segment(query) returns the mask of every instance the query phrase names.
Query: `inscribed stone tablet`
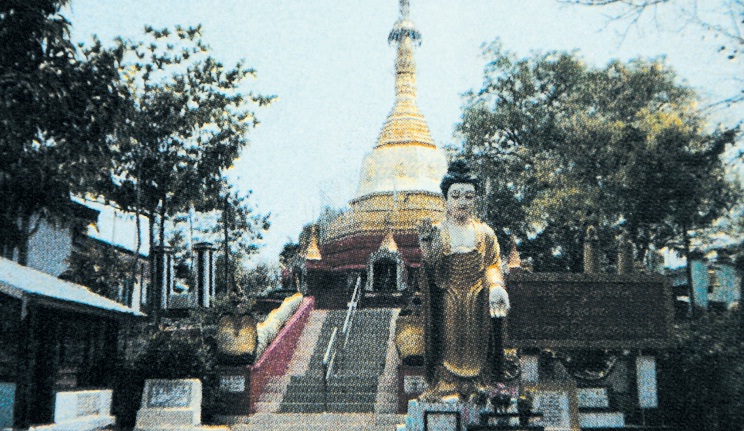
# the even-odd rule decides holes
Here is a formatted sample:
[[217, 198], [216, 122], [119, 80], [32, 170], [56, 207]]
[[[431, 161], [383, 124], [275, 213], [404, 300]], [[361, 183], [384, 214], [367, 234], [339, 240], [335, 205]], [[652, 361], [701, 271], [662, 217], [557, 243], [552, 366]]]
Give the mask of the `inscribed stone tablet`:
[[426, 412], [424, 420], [424, 431], [460, 431], [460, 414], [457, 412]]
[[580, 424], [581, 428], [625, 428], [624, 414], [620, 412], [596, 412], [594, 413], [580, 413]]
[[655, 358], [650, 356], [642, 356], [637, 358], [636, 366], [638, 391], [639, 406], [642, 408], [657, 408], [658, 406], [657, 386], [656, 375], [656, 365]]
[[605, 408], [609, 407], [608, 397], [606, 388], [580, 388], [578, 391], [578, 404], [580, 408]]
[[540, 390], [537, 396], [537, 410], [543, 413], [541, 424], [547, 429], [571, 429], [571, 419], [569, 401], [569, 396], [567, 391], [555, 390]]
[[224, 375], [220, 377], [220, 390], [231, 393], [241, 393], [245, 391], [245, 376], [239, 375]]
[[165, 408], [182, 407], [186, 407], [190, 405], [191, 401], [191, 385], [189, 382], [173, 381], [157, 381], [150, 386], [150, 390], [148, 394], [148, 407], [161, 407]]
[[76, 413], [77, 417], [80, 417], [94, 415], [99, 415], [101, 408], [100, 403], [101, 401], [99, 393], [81, 393], [77, 395], [77, 404]]
[[403, 384], [404, 388], [404, 392], [408, 394], [413, 393], [418, 393], [422, 392], [428, 388], [428, 385], [425, 380], [423, 376], [410, 375], [408, 376], [404, 376]]
[[526, 382], [537, 383], [539, 380], [539, 365], [538, 357], [530, 355], [531, 356], [523, 356], [519, 358], [521, 371], [522, 381]]

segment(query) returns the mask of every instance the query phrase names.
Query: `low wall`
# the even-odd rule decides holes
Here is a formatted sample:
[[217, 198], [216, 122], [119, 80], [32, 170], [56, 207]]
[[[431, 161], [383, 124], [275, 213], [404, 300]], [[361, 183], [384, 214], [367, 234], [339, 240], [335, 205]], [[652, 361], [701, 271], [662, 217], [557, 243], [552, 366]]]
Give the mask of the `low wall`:
[[86, 431], [99, 429], [114, 425], [116, 420], [111, 414], [112, 389], [102, 389], [99, 390], [59, 391], [55, 393], [54, 424], [41, 425], [32, 427], [28, 431]]
[[250, 413], [255, 413], [255, 406], [268, 381], [272, 377], [284, 374], [293, 355], [297, 342], [308, 319], [311, 311], [315, 308], [315, 301], [313, 297], [306, 297], [293, 315], [282, 328], [277, 336], [267, 348], [256, 363], [250, 367]]

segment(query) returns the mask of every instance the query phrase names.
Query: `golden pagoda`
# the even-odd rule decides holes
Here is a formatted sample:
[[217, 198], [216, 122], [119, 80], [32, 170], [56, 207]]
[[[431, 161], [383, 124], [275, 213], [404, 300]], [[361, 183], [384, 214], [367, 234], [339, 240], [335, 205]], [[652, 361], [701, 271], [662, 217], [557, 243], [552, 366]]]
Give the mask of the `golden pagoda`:
[[329, 223], [320, 234], [322, 260], [308, 262], [308, 268], [337, 272], [350, 270], [372, 275], [376, 258], [388, 259], [397, 266], [397, 290], [405, 288], [410, 268], [418, 268], [421, 257], [418, 241], [417, 228], [425, 218], [435, 222], [444, 219], [444, 203], [439, 184], [447, 169], [447, 160], [444, 151], [435, 145], [427, 124], [416, 103], [416, 69], [413, 49], [420, 44], [421, 36], [409, 17], [409, 0], [400, 0], [400, 15], [388, 37], [388, 42], [396, 44], [395, 75], [395, 103], [383, 126], [375, 145], [363, 160], [356, 196], [350, 203], [350, 209]]

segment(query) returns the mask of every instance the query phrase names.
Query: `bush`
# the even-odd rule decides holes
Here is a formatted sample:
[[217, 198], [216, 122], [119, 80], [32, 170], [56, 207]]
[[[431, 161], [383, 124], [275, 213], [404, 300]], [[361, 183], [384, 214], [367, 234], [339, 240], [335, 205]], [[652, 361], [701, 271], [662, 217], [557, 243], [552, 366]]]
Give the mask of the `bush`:
[[739, 337], [739, 313], [726, 312], [722, 314], [707, 314], [694, 321], [676, 327], [676, 346], [664, 355], [662, 368], [663, 373], [659, 377], [660, 390], [664, 391], [660, 401], [666, 404], [661, 406], [666, 414], [665, 421], [683, 430], [697, 431], [716, 430], [741, 430], [744, 419], [744, 346]]
[[153, 331], [152, 327], [146, 328], [141, 336], [146, 338], [143, 349], [135, 354], [133, 359], [121, 367], [116, 388], [115, 410], [120, 419], [120, 425], [126, 429], [135, 426], [136, 413], [139, 408], [146, 379], [180, 379], [195, 378], [201, 380], [203, 389], [202, 414], [203, 421], [207, 422], [220, 406], [217, 377], [214, 371], [216, 360], [216, 353], [212, 340], [205, 336], [199, 326]]

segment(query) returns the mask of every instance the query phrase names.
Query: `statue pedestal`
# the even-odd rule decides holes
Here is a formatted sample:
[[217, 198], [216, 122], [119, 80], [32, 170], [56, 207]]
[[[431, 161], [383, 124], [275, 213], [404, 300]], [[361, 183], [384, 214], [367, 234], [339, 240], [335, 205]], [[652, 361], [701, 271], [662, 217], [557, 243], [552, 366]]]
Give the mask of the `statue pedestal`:
[[480, 420], [480, 414], [489, 410], [484, 406], [478, 406], [474, 404], [466, 402], [454, 400], [450, 402], [443, 401], [439, 402], [423, 402], [416, 399], [408, 401], [408, 412], [405, 419], [406, 423], [397, 425], [397, 431], [466, 431], [469, 426], [477, 425]]

